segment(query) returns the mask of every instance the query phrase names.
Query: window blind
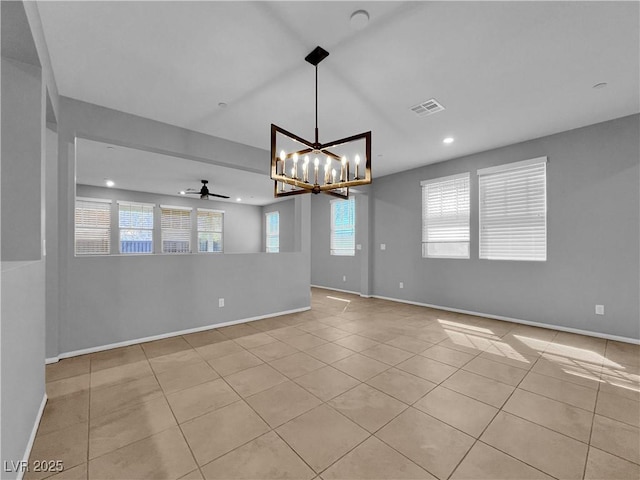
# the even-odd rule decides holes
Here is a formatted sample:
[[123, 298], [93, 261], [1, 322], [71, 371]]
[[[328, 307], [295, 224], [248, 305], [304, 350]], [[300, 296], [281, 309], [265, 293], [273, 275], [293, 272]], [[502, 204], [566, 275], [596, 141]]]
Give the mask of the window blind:
[[279, 211], [266, 213], [266, 253], [279, 253]]
[[197, 216], [198, 242], [198, 252], [222, 253], [223, 249], [223, 223], [224, 213], [220, 211], [201, 209], [197, 209]]
[[119, 219], [119, 252], [125, 254], [153, 253], [153, 225], [154, 205], [130, 202], [118, 201]]
[[165, 206], [161, 205], [161, 227], [162, 249], [162, 253], [190, 253], [191, 231], [191, 208]]
[[330, 255], [349, 256], [355, 256], [355, 202], [353, 197], [345, 200], [331, 200], [331, 224]]
[[479, 170], [480, 249], [479, 257], [483, 259], [508, 260], [545, 261], [547, 228], [546, 221], [546, 156], [535, 159]]
[[75, 251], [76, 255], [106, 255], [110, 254], [111, 201], [98, 199], [81, 199], [76, 199], [75, 214]]
[[469, 230], [470, 208], [470, 199], [469, 172], [466, 173], [433, 179], [421, 182], [422, 190], [422, 256], [432, 258], [469, 258], [469, 251], [470, 235]]

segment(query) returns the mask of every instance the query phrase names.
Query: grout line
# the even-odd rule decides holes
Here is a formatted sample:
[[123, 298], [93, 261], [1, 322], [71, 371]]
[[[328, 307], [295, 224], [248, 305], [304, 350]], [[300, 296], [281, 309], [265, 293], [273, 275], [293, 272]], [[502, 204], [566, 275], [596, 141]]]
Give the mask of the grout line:
[[[492, 418], [478, 435], [469, 449], [464, 455], [452, 471], [448, 478], [456, 471], [477, 443], [480, 442], [493, 448], [526, 465], [554, 478], [558, 478], [528, 463], [522, 459], [516, 457], [507, 452], [505, 452], [497, 447], [486, 443], [480, 440], [486, 431], [500, 413], [503, 412], [503, 408], [518, 388], [526, 376], [526, 374], [518, 383], [518, 384], [498, 409]], [[529, 420], [523, 419], [544, 428], [543, 426]], [[540, 357], [533, 363], [535, 365]], [[508, 412], [504, 412], [505, 414], [509, 414]]]
[[[377, 373], [364, 381], [358, 379], [339, 369], [336, 370], [355, 379], [358, 383], [352, 387], [331, 398], [324, 401], [322, 399], [318, 399], [321, 403], [313, 408], [306, 411], [282, 424], [274, 428], [271, 427], [264, 419], [247, 401], [243, 396], [238, 394], [236, 390], [228, 383], [224, 377], [219, 376], [225, 383], [233, 391], [238, 395], [239, 399], [231, 403], [235, 403], [241, 400], [246, 405], [260, 417], [268, 427], [269, 431], [252, 439], [224, 454], [219, 456], [212, 460], [213, 461], [217, 460], [217, 459], [234, 451], [238, 448], [240, 448], [253, 441], [265, 434], [271, 432], [275, 432], [278, 437], [282, 439], [296, 454], [307, 466], [308, 464], [278, 433], [275, 429], [281, 427], [314, 409], [319, 407], [325, 405], [344, 417], [347, 418], [344, 414], [331, 406], [328, 403], [337, 397], [343, 395], [356, 388], [364, 384], [378, 391], [395, 399], [401, 401], [402, 404], [406, 406], [404, 409], [380, 427], [373, 433], [369, 432], [351, 419], [347, 419], [357, 425], [369, 434], [366, 438], [353, 447], [328, 466], [324, 468], [321, 472], [317, 473], [316, 476], [324, 472], [351, 452], [356, 448], [373, 436], [394, 420], [400, 415], [407, 411], [408, 408], [413, 408], [417, 411], [433, 418], [467, 435], [472, 436], [447, 423], [420, 410], [416, 409], [415, 404], [426, 396], [432, 391], [439, 386], [446, 388], [443, 384], [450, 377], [461, 370], [468, 372], [468, 371], [463, 368], [465, 366], [475, 358], [479, 358], [487, 350], [486, 348], [481, 350], [476, 348], [477, 351], [473, 357], [464, 364], [460, 366], [445, 364], [451, 367], [456, 369], [449, 375], [443, 379], [438, 383], [436, 383], [430, 380], [424, 380], [431, 383], [435, 383], [435, 386], [428, 392], [410, 405], [383, 391], [379, 389], [372, 385], [369, 385], [367, 382], [379, 375], [380, 375], [394, 368], [399, 368], [396, 366], [404, 362], [400, 362], [395, 365], [390, 365], [383, 362], [387, 368]], [[473, 443], [469, 449], [465, 454], [460, 461], [453, 470], [451, 474], [452, 475], [464, 460], [468, 454], [475, 445], [478, 442], [486, 444], [487, 443], [481, 441], [480, 438], [494, 421], [498, 414], [504, 411], [505, 413], [532, 423], [548, 430], [584, 444], [585, 442], [576, 439], [572, 437], [561, 432], [558, 432], [550, 428], [527, 419], [510, 413], [503, 410], [504, 407], [513, 395], [517, 389], [519, 389], [521, 384], [530, 372], [531, 374], [536, 363], [542, 358], [542, 354], [547, 351], [552, 344], [553, 344], [553, 340], [558, 336], [558, 331], [554, 337], [554, 338], [546, 342], [545, 348], [542, 349], [533, 363], [529, 369], [524, 369], [506, 363], [500, 362], [484, 357], [486, 360], [491, 361], [512, 368], [518, 368], [526, 372], [522, 378], [516, 386], [504, 384], [514, 388], [507, 398], [497, 410], [493, 417], [487, 424], [480, 434], [475, 438]], [[369, 337], [365, 334], [360, 333], [367, 328], [363, 328], [357, 332], [350, 332], [346, 330], [343, 330], [339, 327], [335, 326], [335, 324], [327, 324], [322, 321], [322, 319], [310, 318], [302, 322], [298, 323], [294, 325], [285, 325], [281, 327], [275, 327], [271, 329], [261, 330], [254, 328], [255, 332], [253, 333], [264, 333], [268, 335], [271, 330], [282, 328], [294, 327], [310, 322], [317, 322], [327, 326], [329, 328], [337, 328], [341, 330], [350, 335], [356, 335], [361, 336], [370, 340], [374, 341], [379, 344], [388, 345], [386, 342], [381, 342], [374, 338]], [[285, 358], [289, 356], [294, 355], [301, 352], [309, 355], [308, 351], [317, 348], [324, 346], [322, 345], [334, 344], [344, 348], [346, 348], [352, 352], [349, 356], [344, 358], [348, 358], [356, 354], [356, 353], [361, 355], [366, 358], [372, 358], [364, 355], [360, 352], [354, 351], [335, 342], [341, 340], [339, 339], [347, 337], [342, 337], [335, 340], [327, 340], [311, 332], [301, 330], [302, 333], [300, 335], [308, 334], [321, 339], [326, 342], [321, 345], [304, 350], [300, 350], [295, 347], [298, 351], [270, 361], [266, 361], [261, 358], [260, 359], [263, 365], [268, 365], [272, 368], [271, 362]], [[89, 368], [89, 390], [88, 431], [87, 460], [87, 478], [89, 475], [89, 471], [88, 467], [89, 461], [89, 446], [91, 423], [91, 412], [90, 408], [91, 402], [91, 391], [94, 389], [91, 386], [91, 374], [93, 371], [93, 364], [91, 356], [89, 358], [90, 363]], [[412, 354], [412, 356], [403, 361], [407, 361], [419, 356], [420, 357], [425, 358], [432, 361], [443, 363], [436, 359], [432, 359], [428, 357], [421, 355], [425, 351], [432, 347], [448, 340], [448, 338], [445, 338], [436, 343], [428, 342], [426, 343], [433, 343], [424, 350], [418, 353], [402, 349], [402, 348], [391, 345], [391, 347], [398, 348], [403, 351], [405, 351]], [[160, 384], [160, 389], [162, 393], [163, 397], [168, 405], [177, 424], [189, 449], [200, 472], [202, 474], [200, 467], [190, 446], [185, 437], [181, 426], [178, 422], [172, 409], [167, 397], [168, 394], [163, 390]], [[591, 438], [593, 431], [593, 427], [595, 419], [595, 410], [597, 407], [597, 403], [601, 386], [601, 382], [598, 382], [596, 392], [596, 402], [594, 406], [594, 411], [589, 413], [592, 413], [592, 417], [591, 426], [589, 437], [587, 444], [588, 449], [592, 447], [591, 446]], [[147, 362], [156, 381], [159, 384], [156, 373], [152, 366], [149, 358], [145, 349], [141, 347], [142, 350]], [[536, 394], [554, 401], [580, 409], [582, 408], [577, 406], [573, 405], [567, 403], [535, 392], [531, 392], [532, 394]], [[219, 374], [203, 356], [196, 349], [193, 345], [189, 344], [190, 348], [195, 351], [202, 360], [205, 361], [208, 366], [213, 369], [216, 374]], [[252, 353], [250, 349], [246, 348], [234, 340], [242, 337], [231, 338], [222, 333], [224, 337], [228, 340], [234, 341], [238, 345], [246, 352]], [[315, 359], [323, 364], [322, 368], [329, 366], [333, 368], [338, 368], [332, 365], [344, 359], [339, 359], [332, 363], [328, 363], [319, 359]], [[294, 379], [287, 377], [287, 381], [291, 382], [295, 385], [302, 388], [315, 398], [315, 395], [311, 392], [297, 383]], [[339, 316], [339, 312], [338, 314], [331, 312], [326, 312], [322, 311], [324, 312], [319, 312], [323, 315], [329, 316], [333, 317], [334, 316]], [[415, 464], [415, 462], [391, 446], [389, 444], [388, 446], [401, 455], [409, 460], [411, 463]], [[489, 379], [493, 381], [497, 381], [500, 383], [504, 383], [482, 374], [474, 372], [469, 372]], [[506, 452], [501, 452], [506, 455], [528, 465], [527, 462], [523, 461], [523, 460], [513, 456]], [[539, 375], [542, 375], [548, 378], [553, 378], [556, 380], [563, 381], [555, 377], [538, 372], [533, 372]], [[513, 329], [501, 335], [502, 336], [498, 335], [499, 339], [494, 340], [499, 341], [514, 330]], [[583, 471], [583, 478], [586, 473], [586, 466], [588, 459], [588, 451], [587, 449], [587, 455], [585, 458], [585, 465]], [[278, 384], [263, 390], [261, 392], [257, 392], [253, 395], [256, 395], [263, 392], [275, 387], [281, 384]], [[457, 393], [477, 401], [481, 401], [463, 393], [458, 392]], [[409, 372], [399, 369], [404, 373], [413, 376], [423, 379]], [[172, 394], [186, 389], [191, 388], [197, 385], [189, 385], [191, 386], [179, 390], [175, 392], [171, 392]], [[277, 341], [282, 342], [289, 345], [281, 339], [271, 336]], [[602, 369], [603, 365], [601, 363], [600, 368], [600, 377], [603, 374]], [[395, 338], [402, 336], [407, 336], [402, 333], [398, 333]], [[402, 317], [403, 318], [407, 318], [412, 316], [412, 314], [409, 314]], [[114, 385], [121, 385], [129, 382], [115, 383]], [[140, 377], [130, 379], [130, 381], [134, 381], [139, 379]], [[490, 447], [501, 451], [500, 449], [494, 446], [490, 445]], [[543, 471], [531, 465], [528, 466], [535, 469], [541, 471]], [[608, 339], [605, 345], [605, 352], [609, 342]], [[205, 412], [203, 415], [210, 413], [219, 409], [216, 409], [209, 412]], [[305, 375], [315, 372], [317, 369], [306, 373]], [[375, 326], [370, 328], [378, 329], [382, 327]], [[140, 439], [130, 443], [134, 443], [145, 439]], [[422, 467], [418, 465], [418, 467], [426, 471], [429, 471]], [[205, 383], [209, 382], [210, 380], [205, 381], [207, 382], [201, 382], [199, 385]], [[585, 388], [589, 388], [579, 384], [575, 384]], [[386, 444], [382, 439], [379, 439], [376, 435], [376, 438]], [[394, 312], [389, 312], [389, 315], [392, 316]], [[157, 432], [149, 436], [151, 436], [162, 432]], [[238, 373], [247, 369], [243, 369], [238, 372], [233, 373]], [[494, 405], [487, 404], [495, 408], [497, 408]], [[617, 457], [622, 458], [614, 454], [610, 454]], [[314, 473], [316, 471], [309, 466]], [[448, 348], [447, 346], [441, 345], [444, 348]], [[349, 320], [349, 322], [356, 321], [354, 320]], [[148, 401], [140, 402], [141, 403], [145, 403]], [[227, 405], [224, 406], [219, 408], [223, 408], [227, 406]], [[363, 317], [361, 321], [367, 317]], [[228, 328], [234, 328], [233, 327], [225, 327]], [[387, 340], [389, 341], [394, 340], [393, 339]], [[461, 352], [466, 353], [471, 354], [468, 352]], [[212, 344], [218, 343], [217, 341]], [[193, 420], [192, 418], [187, 421]], [[119, 447], [117, 450], [123, 447]], [[254, 348], [259, 348], [259, 346]], [[460, 350], [452, 349], [458, 351]], [[529, 390], [521, 389], [527, 391]], [[589, 410], [581, 409], [587, 411]], [[623, 460], [630, 461], [625, 459]]]

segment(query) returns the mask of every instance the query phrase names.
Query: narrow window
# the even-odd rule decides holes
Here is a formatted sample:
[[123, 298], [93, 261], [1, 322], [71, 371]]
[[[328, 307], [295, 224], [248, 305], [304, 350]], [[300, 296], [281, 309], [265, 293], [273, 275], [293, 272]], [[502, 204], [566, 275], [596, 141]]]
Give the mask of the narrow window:
[[190, 253], [191, 249], [191, 208], [168, 206], [161, 206], [161, 226], [162, 248], [162, 253]]
[[279, 212], [277, 211], [266, 213], [266, 241], [265, 241], [267, 253], [279, 253]]
[[353, 197], [345, 200], [331, 200], [331, 224], [330, 255], [347, 256], [355, 256], [355, 202]]
[[123, 254], [148, 254], [153, 253], [153, 225], [154, 205], [120, 201], [118, 202], [119, 218], [119, 252]]
[[197, 216], [198, 240], [198, 251], [204, 253], [223, 253], [223, 225], [224, 213], [220, 211], [203, 209], [197, 209]]
[[110, 254], [111, 214], [111, 200], [93, 199], [85, 199], [77, 198], [75, 209], [75, 255], [106, 255]]

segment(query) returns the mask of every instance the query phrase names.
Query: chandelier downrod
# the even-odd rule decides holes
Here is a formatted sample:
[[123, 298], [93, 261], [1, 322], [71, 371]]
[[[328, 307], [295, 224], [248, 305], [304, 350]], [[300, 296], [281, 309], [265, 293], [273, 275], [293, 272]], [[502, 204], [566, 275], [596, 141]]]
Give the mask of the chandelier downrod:
[[319, 145], [318, 117], [318, 67], [316, 63], [315, 68], [315, 143]]

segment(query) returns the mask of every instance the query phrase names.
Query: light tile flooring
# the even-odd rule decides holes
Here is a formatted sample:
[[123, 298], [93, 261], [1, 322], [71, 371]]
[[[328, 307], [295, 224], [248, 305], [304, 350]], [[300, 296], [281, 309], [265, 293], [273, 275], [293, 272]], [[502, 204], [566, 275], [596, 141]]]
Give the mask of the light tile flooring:
[[[49, 398], [32, 451], [31, 460], [62, 460], [66, 470], [52, 478], [65, 479], [274, 479], [575, 479], [640, 479], [640, 347], [633, 345], [323, 290], [312, 290], [312, 311], [274, 318], [67, 359], [47, 367], [47, 390]], [[44, 478], [31, 472], [25, 478]]]

